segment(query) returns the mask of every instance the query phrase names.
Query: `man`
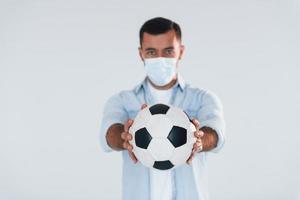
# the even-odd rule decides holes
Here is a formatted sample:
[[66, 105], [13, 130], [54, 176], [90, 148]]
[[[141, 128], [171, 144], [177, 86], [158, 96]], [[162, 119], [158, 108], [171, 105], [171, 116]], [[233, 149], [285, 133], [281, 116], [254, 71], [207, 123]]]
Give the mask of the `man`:
[[[222, 147], [224, 143], [224, 125], [222, 106], [220, 101], [213, 93], [193, 87], [185, 83], [183, 79], [177, 71], [179, 60], [181, 60], [184, 52], [184, 47], [181, 41], [181, 30], [178, 24], [168, 19], [159, 17], [151, 19], [144, 23], [140, 30], [140, 40], [139, 55], [144, 63], [144, 67], [147, 75], [144, 81], [132, 90], [127, 91], [123, 91], [111, 97], [107, 102], [104, 110], [101, 131], [101, 143], [105, 151], [122, 151], [123, 161], [123, 191], [122, 196], [124, 200], [174, 200], [207, 200], [208, 196], [207, 189], [206, 156], [208, 152], [218, 152]], [[191, 155], [186, 164], [175, 169], [167, 171], [163, 171], [146, 168], [139, 162], [132, 151], [132, 146], [128, 143], [133, 137], [128, 131], [133, 122], [133, 120], [139, 111], [147, 106], [156, 103], [163, 103], [170, 104], [183, 109], [189, 116], [197, 129], [195, 133], [196, 140]]]

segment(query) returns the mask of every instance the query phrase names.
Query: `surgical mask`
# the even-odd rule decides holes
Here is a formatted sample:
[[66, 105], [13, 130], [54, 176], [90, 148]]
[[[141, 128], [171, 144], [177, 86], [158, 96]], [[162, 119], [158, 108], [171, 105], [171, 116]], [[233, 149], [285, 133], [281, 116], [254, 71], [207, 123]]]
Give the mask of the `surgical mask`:
[[146, 73], [148, 77], [154, 84], [159, 86], [163, 86], [169, 83], [177, 73], [176, 62], [177, 64], [177, 59], [175, 58], [157, 57], [159, 58], [152, 58], [146, 59], [144, 60]]

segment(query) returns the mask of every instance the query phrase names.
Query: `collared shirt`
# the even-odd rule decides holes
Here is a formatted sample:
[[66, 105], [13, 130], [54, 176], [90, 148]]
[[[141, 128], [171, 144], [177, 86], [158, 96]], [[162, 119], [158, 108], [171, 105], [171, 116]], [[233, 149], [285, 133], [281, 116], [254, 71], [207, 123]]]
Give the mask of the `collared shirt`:
[[[225, 122], [224, 122], [222, 105], [219, 99], [216, 95], [209, 91], [193, 87], [186, 83], [178, 73], [177, 82], [172, 93], [170, 104], [182, 109], [188, 114], [190, 118], [194, 118], [198, 119], [202, 127], [209, 127], [215, 130], [218, 136], [217, 146], [209, 152], [218, 152], [223, 146], [225, 138]], [[134, 119], [138, 112], [140, 111], [141, 105], [145, 103], [151, 105], [155, 103], [147, 84], [147, 78], [142, 83], [138, 85], [133, 89], [119, 92], [108, 99], [104, 109], [100, 133], [100, 142], [104, 151], [108, 152], [112, 151], [111, 147], [107, 144], [106, 137], [107, 130], [112, 124], [119, 123], [124, 123], [129, 119]], [[206, 159], [208, 152], [199, 152], [194, 158], [191, 165], [185, 164], [174, 169], [176, 192], [176, 200], [208, 200], [208, 194], [207, 167]], [[150, 200], [150, 176], [149, 169], [140, 163], [133, 163], [127, 151], [122, 151], [123, 164], [122, 191], [122, 200]]]

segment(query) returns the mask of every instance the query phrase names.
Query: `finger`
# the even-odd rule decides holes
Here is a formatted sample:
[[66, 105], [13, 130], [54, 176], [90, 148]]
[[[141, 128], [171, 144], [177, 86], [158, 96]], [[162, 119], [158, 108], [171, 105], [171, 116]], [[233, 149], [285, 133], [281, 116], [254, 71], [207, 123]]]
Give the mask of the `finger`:
[[127, 142], [128, 141], [132, 140], [132, 136], [129, 132], [126, 137]]
[[127, 132], [128, 132], [131, 125], [132, 125], [133, 121], [134, 120], [131, 119], [127, 120], [127, 121], [124, 125], [124, 131]]
[[130, 152], [132, 152], [133, 148], [133, 146], [127, 142], [124, 142], [122, 146], [123, 146], [124, 149]]
[[130, 153], [131, 151], [132, 153], [133, 147], [132, 145], [128, 143], [127, 145], [127, 149]]
[[147, 107], [147, 104], [144, 103], [143, 105], [142, 103], [141, 110]]
[[204, 132], [201, 130], [199, 130], [200, 139], [201, 138], [204, 136]]
[[202, 143], [201, 141], [197, 141], [196, 144], [198, 149], [201, 147]]
[[121, 134], [121, 138], [124, 140], [128, 141], [132, 140], [132, 135], [130, 133], [126, 132], [122, 132]]
[[193, 146], [192, 153], [193, 153], [197, 152], [199, 148], [196, 142]]
[[126, 140], [127, 135], [128, 133], [126, 132], [122, 132], [121, 134], [121, 138], [124, 140]]
[[196, 130], [199, 130], [200, 128], [200, 122], [196, 119], [192, 119], [192, 122], [195, 126]]
[[194, 157], [194, 153], [192, 153], [188, 159], [187, 162], [190, 166]]
[[122, 144], [123, 148], [128, 150], [128, 144], [129, 143], [125, 142]]
[[191, 163], [196, 153], [200, 148], [197, 143], [194, 143], [191, 155], [190, 156], [187, 161], [188, 164], [192, 164]]
[[194, 135], [196, 138], [200, 138], [200, 134], [199, 131], [195, 131], [194, 134]]
[[201, 130], [194, 132], [194, 136], [198, 139], [202, 138], [204, 136], [204, 132]]
[[138, 160], [137, 159], [133, 152], [129, 152], [129, 155], [134, 163], [137, 163]]

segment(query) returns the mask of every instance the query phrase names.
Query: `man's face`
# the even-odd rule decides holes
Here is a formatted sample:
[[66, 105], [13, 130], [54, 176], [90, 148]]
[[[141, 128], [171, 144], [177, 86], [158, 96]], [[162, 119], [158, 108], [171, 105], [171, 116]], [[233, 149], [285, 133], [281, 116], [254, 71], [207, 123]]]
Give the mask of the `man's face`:
[[146, 33], [143, 34], [143, 38], [141, 46], [139, 49], [140, 56], [142, 60], [149, 58], [165, 57], [170, 58], [177, 58], [179, 61], [183, 55], [184, 47], [182, 44], [181, 46], [181, 41], [177, 38], [174, 30], [172, 30], [165, 33], [157, 35], [153, 35]]

